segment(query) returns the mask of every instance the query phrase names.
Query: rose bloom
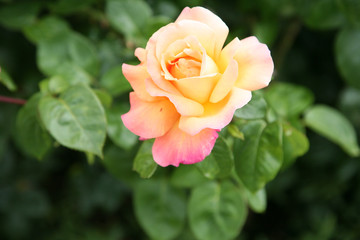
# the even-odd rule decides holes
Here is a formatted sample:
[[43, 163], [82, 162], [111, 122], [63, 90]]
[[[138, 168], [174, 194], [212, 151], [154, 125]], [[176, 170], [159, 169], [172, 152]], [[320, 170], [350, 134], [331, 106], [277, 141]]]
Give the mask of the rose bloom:
[[266, 87], [270, 82], [274, 67], [270, 52], [266, 45], [259, 43], [256, 37], [249, 37], [242, 40], [235, 38], [223, 48], [224, 43], [228, 34], [228, 27], [220, 18], [207, 9], [200, 7], [190, 8], [186, 7], [181, 13], [175, 22], [162, 27], [152, 35], [145, 48], [137, 48], [134, 53], [141, 63], [135, 66], [123, 64], [122, 69], [124, 75], [131, 85], [134, 91], [130, 93], [130, 111], [122, 116], [123, 123], [130, 131], [139, 136], [141, 140], [155, 138], [152, 150], [153, 157], [156, 163], [162, 166], [185, 164], [191, 164], [201, 161], [211, 153], [220, 130], [230, 123], [236, 109], [241, 108], [251, 100], [251, 91]]

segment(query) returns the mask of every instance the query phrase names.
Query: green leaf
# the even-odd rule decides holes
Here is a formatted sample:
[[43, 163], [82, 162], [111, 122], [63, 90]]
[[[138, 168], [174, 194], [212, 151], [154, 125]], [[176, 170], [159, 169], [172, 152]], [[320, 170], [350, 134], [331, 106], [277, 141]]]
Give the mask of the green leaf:
[[100, 73], [102, 77], [105, 74], [113, 68], [122, 64], [124, 60], [128, 56], [133, 57], [134, 53], [133, 49], [125, 48], [124, 43], [124, 42], [115, 35], [107, 35], [107, 36], [99, 41], [98, 41], [97, 45], [99, 60], [101, 64], [101, 68]]
[[253, 94], [252, 98], [248, 104], [241, 108], [236, 110], [235, 115], [236, 117], [244, 119], [260, 119], [265, 117], [266, 116], [267, 104], [264, 98], [262, 93], [258, 91], [254, 91]]
[[313, 103], [314, 99], [313, 95], [311, 91], [304, 87], [288, 83], [276, 83], [278, 84], [273, 84], [269, 87], [265, 93], [265, 97], [268, 102], [273, 109], [281, 116], [286, 117], [296, 116], [300, 114], [308, 108]]
[[257, 213], [261, 213], [265, 212], [267, 204], [266, 199], [267, 201], [265, 188], [263, 188], [254, 193], [251, 192], [246, 189], [246, 193], [249, 205], [252, 210]]
[[124, 76], [122, 72], [122, 66], [118, 66], [111, 69], [107, 72], [103, 76], [100, 81], [101, 86], [103, 87], [107, 90], [114, 96], [120, 95], [123, 93], [128, 92], [132, 89], [131, 86]]
[[176, 187], [187, 188], [191, 188], [199, 185], [209, 180], [199, 171], [199, 170], [194, 164], [190, 165], [183, 165], [183, 164], [176, 168], [172, 174], [171, 179], [170, 181], [172, 185]]
[[102, 149], [105, 141], [106, 131], [106, 120], [104, 110], [99, 100], [89, 87], [82, 85], [76, 85], [69, 88], [57, 98], [50, 96], [45, 96], [40, 100], [39, 107], [41, 117], [46, 127], [53, 137], [61, 144], [69, 148], [92, 153], [102, 158]]
[[143, 36], [143, 32], [152, 14], [151, 8], [147, 4], [144, 0], [107, 0], [106, 9], [106, 14], [112, 26], [122, 33], [129, 39], [133, 40], [139, 38], [137, 37]]
[[244, 135], [235, 124], [229, 124], [227, 127], [228, 132], [235, 138], [240, 138], [238, 139], [244, 140]]
[[70, 30], [69, 24], [60, 18], [52, 16], [48, 17], [44, 18], [37, 22], [24, 28], [24, 33], [27, 38], [33, 42], [37, 44], [44, 41], [48, 41], [53, 40], [53, 41], [57, 38], [61, 37], [61, 36], [69, 34]]
[[112, 103], [113, 100], [111, 95], [107, 92], [99, 89], [94, 89], [96, 90], [93, 90], [103, 106], [105, 107], [103, 108], [109, 109], [111, 107]]
[[239, 177], [244, 184], [250, 191], [255, 192], [264, 187], [266, 183], [274, 178], [280, 169], [283, 161], [282, 140], [282, 127], [280, 122], [274, 122], [267, 125], [263, 120], [256, 120], [248, 123], [243, 127], [242, 131], [245, 136], [245, 142], [239, 139], [235, 139], [234, 146], [235, 168]]
[[348, 21], [348, 25], [359, 26], [360, 26], [360, 14], [359, 16], [360, 8], [360, 2], [357, 0], [338, 0], [339, 5], [341, 6], [341, 10], [343, 11], [345, 16], [346, 16]]
[[93, 78], [84, 70], [76, 65], [69, 62], [64, 62], [64, 63], [55, 68], [55, 72], [50, 75], [58, 75], [60, 76], [70, 84], [68, 85], [85, 84], [89, 84], [93, 82]]
[[197, 239], [202, 240], [216, 240], [223, 239], [221, 240], [233, 239], [238, 235], [245, 221], [247, 213], [243, 197], [238, 187], [237, 187], [230, 181], [226, 180], [219, 183], [212, 181], [194, 188], [191, 193], [188, 209], [189, 220], [190, 226]]
[[309, 142], [305, 134], [295, 128], [289, 124], [287, 123], [283, 123], [283, 151], [284, 153], [283, 168], [285, 168], [292, 164], [296, 159], [297, 158], [303, 155], [308, 151], [309, 147]]
[[121, 119], [121, 115], [128, 111], [128, 105], [122, 104], [120, 105], [115, 105], [106, 111], [108, 121], [107, 132], [111, 140], [118, 146], [125, 149], [130, 149], [136, 144], [138, 140], [138, 136], [137, 136], [128, 130], [123, 123]]
[[232, 170], [234, 165], [234, 161], [232, 153], [229, 147], [223, 138], [219, 137], [216, 142], [212, 151], [210, 155], [206, 157], [203, 161], [195, 164], [202, 173], [206, 177], [210, 179], [214, 179], [215, 177], [222, 178], [229, 176]]
[[17, 29], [21, 29], [34, 23], [36, 19], [38, 13], [40, 9], [40, 2], [28, 1], [26, 2], [21, 2], [9, 4], [1, 7], [0, 10], [0, 24], [4, 25], [5, 27], [17, 30]]
[[70, 57], [68, 53], [68, 48], [67, 43], [69, 38], [69, 34], [64, 34], [53, 40], [43, 41], [39, 43], [37, 51], [37, 63], [40, 70], [45, 74], [49, 76], [59, 73], [57, 69], [61, 67], [61, 65], [68, 63]]
[[153, 158], [152, 153], [152, 149], [153, 141], [149, 140], [143, 142], [134, 160], [133, 169], [135, 171], [139, 173], [141, 178], [150, 178], [155, 172], [157, 168], [157, 165]]
[[339, 69], [342, 76], [347, 83], [352, 86], [360, 89], [360, 44], [359, 46], [360, 38], [360, 27], [355, 28], [345, 28], [340, 32], [338, 33], [336, 41], [335, 48], [337, 66]]
[[17, 89], [17, 87], [10, 76], [8, 74], [3, 68], [0, 68], [0, 83], [4, 84], [10, 91], [16, 91]]
[[355, 130], [351, 124], [341, 113], [334, 109], [330, 107], [321, 105], [316, 105], [306, 112], [305, 119], [305, 124], [309, 127], [316, 132], [332, 141], [342, 147], [344, 151], [348, 153], [351, 156], [355, 157], [360, 155], [360, 150], [357, 141], [356, 134]]
[[68, 49], [70, 58], [73, 63], [85, 70], [91, 75], [95, 76], [98, 74], [99, 70], [99, 63], [96, 50], [95, 47], [92, 42], [88, 39], [79, 34], [75, 33], [72, 33], [68, 41]]
[[80, 80], [70, 75], [75, 71], [82, 75], [81, 70], [86, 70], [90, 74], [97, 75], [99, 68], [99, 64], [94, 46], [85, 38], [77, 34], [69, 32], [70, 33], [65, 33], [57, 38], [45, 41], [41, 41], [38, 46], [37, 55], [37, 62], [39, 67], [42, 72], [49, 76], [56, 74], [63, 76], [70, 72], [72, 73], [66, 76], [72, 81], [77, 82], [84, 81], [82, 82], [88, 81], [87, 77], [81, 76]]
[[53, 94], [57, 94], [61, 93], [66, 90], [69, 86], [69, 83], [60, 76], [54, 75], [56, 76], [51, 77], [49, 80], [47, 87], [48, 87], [48, 91]]
[[41, 98], [41, 94], [36, 94], [28, 100], [26, 104], [22, 107], [18, 113], [16, 121], [16, 135], [19, 143], [22, 149], [28, 154], [38, 159], [42, 159], [46, 153], [52, 146], [52, 140], [50, 136], [45, 129], [41, 126], [40, 121], [38, 110], [38, 105]]
[[358, 89], [351, 88], [347, 88], [342, 92], [340, 100], [339, 107], [341, 111], [351, 122], [355, 127], [355, 129], [360, 129], [360, 90]]
[[135, 189], [134, 201], [135, 213], [140, 224], [147, 234], [153, 239], [163, 240], [172, 239], [181, 233], [185, 221], [186, 203], [185, 195], [183, 190], [176, 189], [171, 187], [166, 180], [143, 180], [138, 183]]
[[110, 173], [118, 179], [124, 182], [130, 186], [133, 186], [139, 179], [138, 175], [132, 170], [133, 162], [128, 159], [134, 159], [134, 153], [132, 152], [126, 151], [113, 145], [111, 145], [105, 149], [104, 154], [104, 160], [100, 162], [104, 164], [104, 165], [108, 172]]

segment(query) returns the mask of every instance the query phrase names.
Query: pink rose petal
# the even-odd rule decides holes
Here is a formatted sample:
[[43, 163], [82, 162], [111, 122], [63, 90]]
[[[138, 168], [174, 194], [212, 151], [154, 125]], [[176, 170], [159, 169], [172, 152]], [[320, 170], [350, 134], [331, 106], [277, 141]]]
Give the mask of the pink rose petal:
[[139, 136], [143, 139], [147, 139], [154, 138], [164, 135], [169, 129], [173, 127], [174, 123], [179, 119], [179, 115], [174, 107], [168, 99], [164, 98], [157, 98], [157, 101], [149, 102], [141, 100], [134, 92], [130, 92], [130, 101], [131, 107], [129, 112], [121, 116], [122, 120], [124, 124], [130, 131]]
[[191, 164], [202, 161], [204, 158], [210, 154], [212, 150], [218, 135], [217, 131], [212, 129], [205, 129], [196, 135], [192, 136], [184, 132], [175, 125], [169, 132], [163, 136], [156, 139], [153, 146], [152, 151], [155, 162], [161, 166], [165, 167], [169, 165], [178, 166], [181, 164]]

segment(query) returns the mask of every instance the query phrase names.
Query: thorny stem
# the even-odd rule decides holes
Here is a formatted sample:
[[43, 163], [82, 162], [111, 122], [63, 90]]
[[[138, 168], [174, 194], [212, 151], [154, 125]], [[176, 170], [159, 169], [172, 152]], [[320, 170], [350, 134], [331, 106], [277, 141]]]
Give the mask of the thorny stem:
[[13, 98], [2, 96], [0, 94], [0, 102], [3, 102], [13, 104], [24, 105], [26, 102], [26, 100], [21, 99]]

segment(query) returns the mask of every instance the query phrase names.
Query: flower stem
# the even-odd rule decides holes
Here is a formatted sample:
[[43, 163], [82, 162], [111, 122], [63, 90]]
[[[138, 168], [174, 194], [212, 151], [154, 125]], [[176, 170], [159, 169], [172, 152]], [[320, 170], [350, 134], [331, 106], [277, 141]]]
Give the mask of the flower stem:
[[3, 102], [13, 104], [24, 105], [26, 102], [26, 100], [21, 99], [13, 98], [2, 96], [0, 94], [0, 102]]

